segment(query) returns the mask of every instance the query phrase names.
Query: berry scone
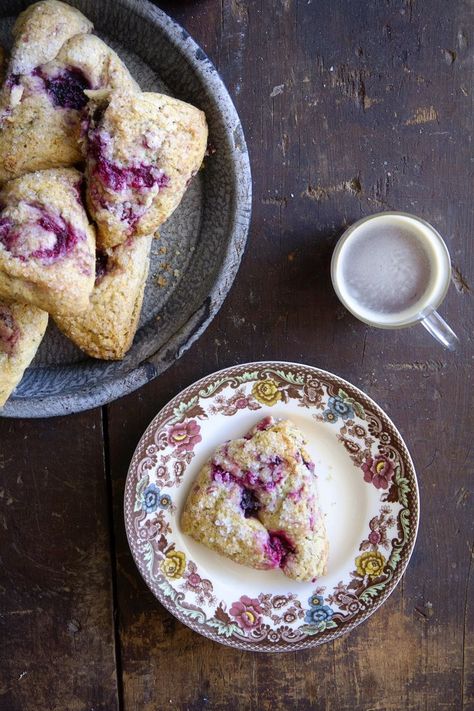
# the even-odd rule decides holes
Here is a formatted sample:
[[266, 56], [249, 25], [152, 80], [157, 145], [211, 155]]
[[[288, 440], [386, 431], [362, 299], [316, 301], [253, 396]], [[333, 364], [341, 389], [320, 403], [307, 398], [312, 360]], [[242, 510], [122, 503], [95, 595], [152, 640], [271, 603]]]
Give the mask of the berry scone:
[[84, 143], [86, 163], [87, 195], [88, 208], [97, 224], [97, 238], [100, 248], [106, 249], [122, 243], [131, 237], [151, 235], [169, 217], [181, 200], [187, 185], [202, 164], [207, 142], [207, 124], [203, 112], [188, 104], [161, 94], [151, 93], [132, 94], [120, 92], [107, 96], [101, 91], [95, 96], [92, 91], [89, 106], [90, 121]]
[[92, 32], [93, 24], [79, 11], [69, 5], [58, 0], [44, 0], [31, 5], [17, 17], [12, 32], [14, 39], [9, 70], [9, 75], [19, 75], [28, 74], [39, 65], [49, 61], [55, 57], [64, 43], [71, 37], [77, 34]]
[[0, 298], [31, 304], [52, 313], [79, 313], [87, 309], [95, 278], [95, 235], [81, 200], [81, 175], [76, 169], [53, 169], [28, 174], [6, 184], [0, 192]]
[[189, 494], [181, 518], [182, 531], [199, 542], [239, 563], [259, 569], [281, 568], [288, 577], [300, 581], [311, 581], [325, 573], [328, 554], [328, 542], [324, 520], [318, 504], [314, 466], [305, 447], [306, 443], [300, 430], [289, 420], [276, 421], [268, 417], [257, 424], [245, 437], [230, 441], [218, 447], [210, 461], [201, 469]]
[[4, 181], [34, 170], [73, 165], [83, 160], [79, 144], [82, 112], [88, 100], [87, 90], [108, 90], [140, 91], [138, 86], [116, 53], [97, 37], [90, 34], [78, 34], [67, 41], [53, 60], [35, 67], [30, 73], [12, 76], [5, 82], [0, 101], [0, 181]]
[[88, 309], [80, 316], [56, 316], [55, 320], [60, 330], [82, 350], [92, 357], [109, 360], [121, 360], [129, 349], [135, 334], [143, 300], [144, 290], [149, 268], [149, 255], [153, 237], [149, 237], [126, 242], [107, 253], [97, 251], [96, 264], [96, 280]]
[[48, 314], [44, 311], [32, 306], [15, 303], [8, 304], [0, 301], [0, 409], [4, 405], [12, 392], [21, 379], [25, 370], [34, 357], [45, 332], [48, 321]]

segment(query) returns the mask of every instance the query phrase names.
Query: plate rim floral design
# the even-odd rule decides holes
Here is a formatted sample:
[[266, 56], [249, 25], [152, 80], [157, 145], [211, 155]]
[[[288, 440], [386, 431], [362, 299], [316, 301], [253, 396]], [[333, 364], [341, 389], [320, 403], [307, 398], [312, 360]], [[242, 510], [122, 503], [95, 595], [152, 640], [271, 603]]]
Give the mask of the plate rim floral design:
[[[181, 391], [160, 410], [147, 427], [138, 444], [128, 470], [124, 496], [124, 513], [127, 538], [135, 563], [148, 586], [160, 603], [181, 622], [195, 631], [213, 640], [235, 648], [251, 651], [280, 652], [310, 648], [334, 639], [348, 632], [371, 616], [387, 599], [399, 582], [407, 567], [415, 545], [419, 523], [419, 492], [415, 468], [408, 449], [396, 426], [380, 406], [355, 385], [337, 375], [310, 365], [281, 361], [259, 361], [232, 366], [207, 375]], [[323, 412], [311, 415], [316, 419], [327, 422], [339, 421], [340, 432], [358, 430], [351, 418], [362, 417], [379, 428], [378, 454], [372, 457], [370, 448], [359, 451], [349, 436], [334, 435], [345, 447], [354, 463], [362, 470], [363, 480], [381, 492], [380, 501], [400, 503], [398, 517], [389, 516], [389, 506], [381, 506], [379, 515], [370, 519], [370, 532], [359, 548], [361, 552], [355, 560], [356, 569], [349, 585], [337, 584], [329, 600], [337, 601], [339, 595], [359, 605], [346, 619], [326, 604], [318, 587], [308, 600], [310, 607], [305, 613], [296, 596], [259, 595], [257, 600], [244, 594], [228, 608], [221, 601], [211, 620], [202, 609], [193, 605], [181, 605], [186, 593], [175, 590], [169, 582], [186, 576], [186, 583], [199, 580], [206, 595], [211, 596], [212, 582], [198, 575], [195, 563], [189, 560], [186, 567], [185, 556], [172, 545], [167, 547], [164, 535], [160, 537], [159, 567], [152, 561], [156, 575], [150, 573], [150, 560], [146, 561], [134, 527], [134, 516], [144, 518], [144, 513], [137, 514], [137, 500], [141, 501], [147, 512], [172, 506], [171, 498], [154, 484], [149, 484], [146, 472], [152, 458], [145, 454], [158, 449], [153, 445], [164, 422], [175, 439], [175, 451], [182, 451], [176, 481], [165, 480], [163, 486], [179, 486], [195, 446], [201, 439], [196, 418], [206, 416], [199, 404], [199, 399], [212, 398], [218, 388], [232, 387], [236, 391], [241, 384], [254, 383], [251, 397], [246, 402], [251, 411], [257, 401], [270, 407], [288, 396], [298, 401], [297, 390], [303, 388], [304, 377], [325, 387], [328, 401]], [[287, 631], [279, 634], [267, 625], [265, 635], [249, 634], [253, 621], [264, 613], [272, 620], [282, 619], [268, 611], [274, 598], [303, 617], [305, 624], [293, 632], [288, 625], [274, 629]], [[387, 540], [387, 526], [396, 527], [398, 537]], [[350, 591], [353, 581], [362, 591], [360, 598]], [[377, 543], [391, 549], [386, 559], [379, 550]], [[366, 443], [378, 440], [361, 437]], [[315, 410], [311, 403], [300, 405]], [[225, 414], [235, 414], [226, 406]]]

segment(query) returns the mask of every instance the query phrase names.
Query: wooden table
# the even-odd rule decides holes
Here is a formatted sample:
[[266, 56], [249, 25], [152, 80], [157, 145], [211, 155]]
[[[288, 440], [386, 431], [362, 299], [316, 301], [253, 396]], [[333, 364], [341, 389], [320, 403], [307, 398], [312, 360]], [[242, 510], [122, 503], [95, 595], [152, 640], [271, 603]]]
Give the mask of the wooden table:
[[[342, 710], [474, 709], [472, 549], [472, 402], [473, 264], [472, 153], [474, 6], [466, 0], [237, 0], [180, 1], [160, 5], [186, 27], [218, 67], [240, 112], [251, 156], [254, 184], [253, 221], [246, 253], [234, 287], [209, 330], [172, 369], [142, 390], [101, 410], [45, 421], [0, 421], [0, 711], [115, 711], [157, 711], [163, 709]], [[142, 432], [156, 412], [180, 389], [215, 369], [254, 359], [284, 359], [309, 363], [334, 372], [360, 386], [390, 414], [405, 437], [417, 466], [421, 497], [421, 526], [414, 554], [403, 581], [379, 612], [349, 635], [315, 650], [274, 656], [238, 652], [210, 642], [181, 625], [158, 604], [138, 574], [125, 539], [121, 500], [128, 463]], [[350, 316], [337, 301], [329, 280], [331, 250], [344, 226], [366, 214], [393, 208], [412, 212], [431, 221], [446, 239], [453, 258], [453, 283], [442, 311], [460, 335], [462, 346], [457, 354], [446, 353], [420, 328], [389, 332], [372, 330]]]

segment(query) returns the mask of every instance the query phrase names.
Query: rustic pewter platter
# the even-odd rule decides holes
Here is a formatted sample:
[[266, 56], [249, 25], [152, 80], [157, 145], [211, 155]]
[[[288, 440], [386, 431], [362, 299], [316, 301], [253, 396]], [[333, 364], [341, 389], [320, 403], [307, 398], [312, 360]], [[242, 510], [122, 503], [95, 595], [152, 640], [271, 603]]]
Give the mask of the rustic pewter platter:
[[[158, 413], [141, 438], [130, 465], [125, 488], [124, 509], [127, 536], [137, 567], [157, 599], [179, 620], [201, 634], [223, 644], [245, 650], [272, 652], [292, 651], [312, 647], [334, 640], [364, 621], [384, 603], [403, 575], [415, 544], [419, 518], [419, 494], [413, 462], [398, 430], [382, 409], [355, 386], [333, 374], [309, 366], [283, 362], [257, 362], [232, 367], [210, 375], [182, 391]], [[219, 444], [245, 434], [263, 418], [290, 419], [303, 431], [315, 469], [321, 508], [326, 524], [329, 542], [327, 573], [313, 582], [297, 582], [286, 577], [280, 570], [256, 570], [237, 564], [194, 541], [180, 530], [180, 517], [188, 493], [198, 472]]]
[[[143, 90], [164, 91], [197, 106], [205, 112], [209, 126], [209, 142], [217, 150], [205, 160], [204, 167], [192, 182], [180, 206], [161, 230], [161, 238], [154, 241], [151, 266], [140, 324], [131, 350], [122, 362], [107, 362], [88, 358], [51, 325], [34, 361], [0, 415], [11, 417], [41, 417], [67, 414], [102, 405], [130, 392], [157, 376], [178, 359], [203, 332], [219, 309], [235, 277], [245, 245], [251, 210], [251, 177], [247, 150], [239, 118], [228, 94], [215, 69], [204, 53], [183, 28], [146, 0], [68, 0], [94, 22], [96, 33], [117, 51]], [[11, 40], [10, 30], [17, 14], [31, 3], [26, 0], [3, 0], [0, 9], [0, 45], [9, 47]]]

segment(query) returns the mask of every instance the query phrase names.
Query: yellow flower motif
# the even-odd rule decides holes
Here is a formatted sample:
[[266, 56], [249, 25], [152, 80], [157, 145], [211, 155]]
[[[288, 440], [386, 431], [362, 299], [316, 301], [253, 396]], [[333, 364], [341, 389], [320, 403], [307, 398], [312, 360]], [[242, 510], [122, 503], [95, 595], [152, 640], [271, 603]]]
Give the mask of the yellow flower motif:
[[170, 550], [160, 564], [161, 571], [169, 578], [176, 579], [181, 578], [185, 570], [186, 564], [186, 558], [184, 553], [180, 551]]
[[272, 379], [268, 378], [266, 379], [255, 383], [252, 389], [252, 394], [258, 402], [264, 405], [271, 406], [275, 405], [281, 398], [281, 393], [278, 388], [277, 383]]
[[383, 555], [377, 551], [369, 551], [363, 553], [355, 559], [357, 573], [362, 576], [366, 576], [373, 578], [382, 574], [386, 561]]

